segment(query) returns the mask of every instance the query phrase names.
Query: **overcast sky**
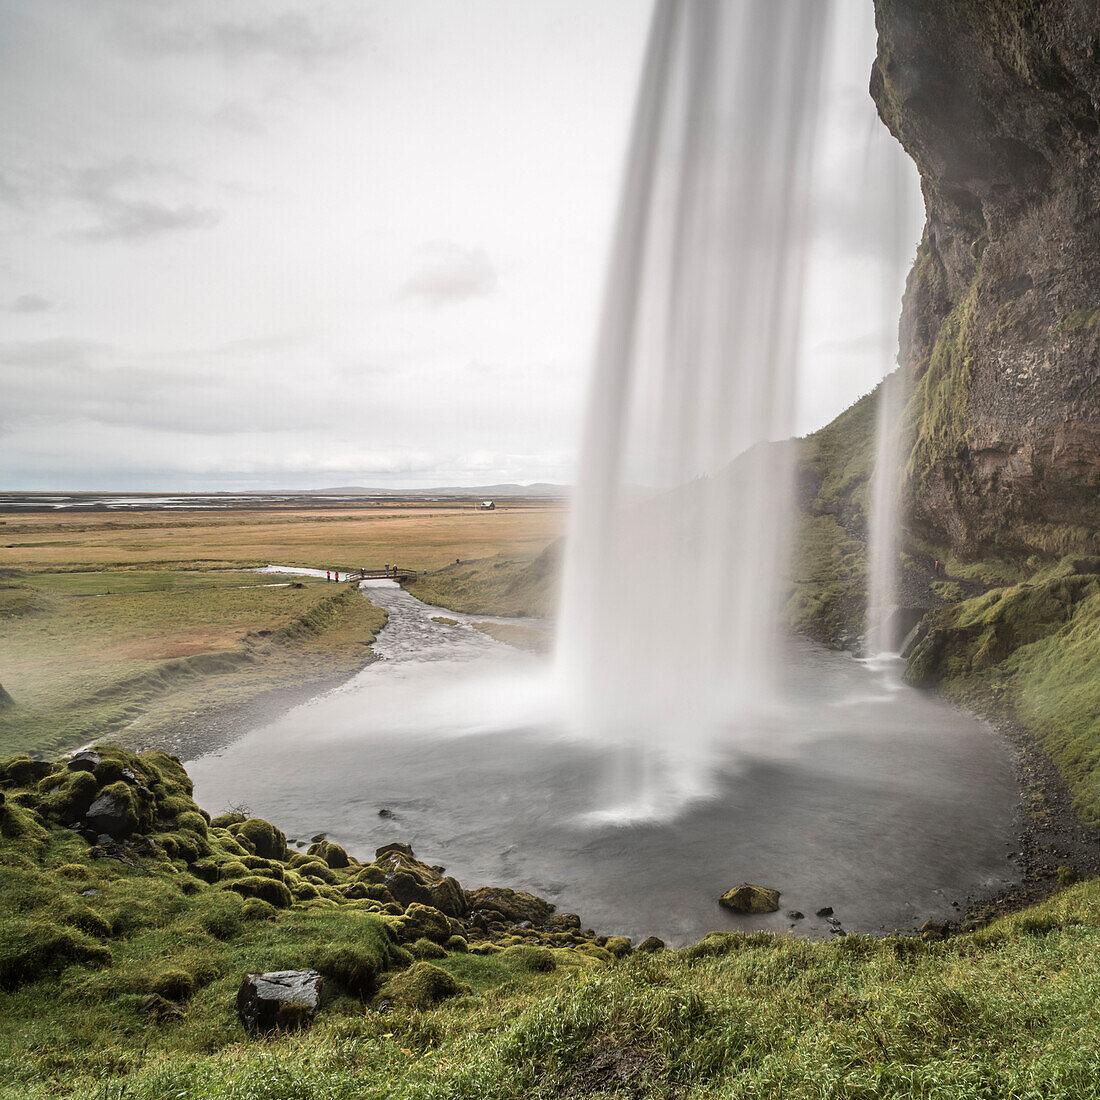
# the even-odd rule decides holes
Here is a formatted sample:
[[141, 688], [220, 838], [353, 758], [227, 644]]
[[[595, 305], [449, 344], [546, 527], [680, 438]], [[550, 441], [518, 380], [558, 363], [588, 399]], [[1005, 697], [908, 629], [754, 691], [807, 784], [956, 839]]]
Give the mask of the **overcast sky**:
[[[570, 479], [621, 165], [651, 3], [641, 0], [0, 0], [0, 488], [121, 489], [307, 488], [351, 484], [394, 487]], [[832, 50], [799, 413], [801, 433], [822, 425], [882, 377], [881, 232], [865, 170], [875, 115], [865, 89], [874, 46], [871, 0], [850, 0]], [[920, 216], [914, 211], [905, 234], [915, 245]]]

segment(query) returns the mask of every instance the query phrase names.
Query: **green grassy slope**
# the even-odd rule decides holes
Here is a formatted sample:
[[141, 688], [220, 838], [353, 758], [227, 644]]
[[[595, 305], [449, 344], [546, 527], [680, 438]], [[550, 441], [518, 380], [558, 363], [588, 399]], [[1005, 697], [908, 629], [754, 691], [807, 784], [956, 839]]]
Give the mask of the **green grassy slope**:
[[[391, 853], [362, 865], [332, 844], [291, 855], [281, 834], [267, 823], [228, 816], [210, 821], [191, 803], [187, 776], [171, 757], [105, 749], [94, 773], [17, 761], [0, 765], [0, 890], [0, 1098], [71, 1097], [87, 1100], [344, 1100], [396, 1096], [412, 1098], [654, 1097], [915, 1098], [942, 1100], [1006, 1097], [1078, 1100], [1097, 1095], [1100, 1061], [1100, 882], [1083, 883], [1038, 906], [947, 941], [849, 936], [826, 944], [764, 934], [715, 934], [682, 951], [631, 952], [625, 943], [512, 926], [487, 936], [425, 904], [385, 901], [395, 881]], [[307, 966], [325, 974], [326, 990], [313, 1028], [249, 1041], [235, 1018], [234, 994], [244, 972]], [[123, 846], [113, 859], [59, 823], [74, 802], [120, 785], [132, 793], [136, 828], [153, 843]], [[399, 872], [442, 892], [450, 890], [439, 873], [408, 857]]]
[[912, 654], [906, 674], [911, 683], [939, 686], [949, 697], [995, 716], [1007, 716], [1021, 723], [1049, 755], [1074, 792], [1079, 811], [1087, 821], [1100, 825], [1100, 558], [1067, 559], [1019, 584], [995, 589], [979, 597], [945, 607], [927, 617], [924, 638]]
[[28, 574], [4, 578], [0, 586], [0, 667], [13, 705], [0, 710], [0, 755], [18, 751], [56, 751], [121, 731], [140, 719], [142, 737], [184, 715], [243, 700], [288, 683], [354, 673], [370, 658], [366, 648], [386, 622], [385, 614], [352, 588], [318, 583], [271, 587], [253, 574], [234, 572], [119, 571], [90, 573]]

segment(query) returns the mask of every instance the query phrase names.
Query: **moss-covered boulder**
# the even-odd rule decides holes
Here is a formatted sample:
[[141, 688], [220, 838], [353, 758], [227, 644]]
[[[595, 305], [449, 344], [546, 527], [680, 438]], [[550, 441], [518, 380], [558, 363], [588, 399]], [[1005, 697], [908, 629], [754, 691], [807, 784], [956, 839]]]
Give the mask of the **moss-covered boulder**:
[[45, 761], [33, 759], [29, 756], [24, 754], [19, 754], [0, 763], [0, 787], [30, 787], [48, 775], [54, 770], [53, 765]]
[[778, 911], [780, 892], [770, 888], [748, 883], [742, 883], [723, 894], [718, 900], [719, 905], [737, 914], [764, 914]]
[[324, 862], [332, 869], [343, 869], [349, 867], [351, 862], [344, 848], [333, 842], [325, 840], [312, 844], [307, 851], [307, 855]]
[[499, 957], [523, 971], [548, 973], [556, 969], [557, 961], [553, 951], [547, 948], [530, 945], [515, 945], [504, 948]]
[[312, 957], [313, 968], [355, 997], [366, 998], [374, 993], [384, 962], [377, 950], [369, 944], [345, 944], [325, 945]]
[[551, 903], [528, 893], [500, 887], [484, 887], [471, 891], [466, 891], [466, 901], [470, 910], [499, 914], [504, 920], [516, 923], [528, 921], [535, 925], [542, 925], [553, 913], [554, 907]]
[[404, 934], [400, 937], [403, 942], [412, 942], [423, 937], [442, 945], [452, 934], [451, 925], [446, 915], [433, 907], [415, 903], [406, 908], [404, 917], [400, 923]]
[[283, 882], [256, 875], [233, 879], [224, 884], [224, 888], [235, 892], [246, 898], [258, 898], [277, 908], [289, 908], [293, 900], [290, 890]]
[[424, 960], [413, 964], [408, 970], [389, 979], [380, 992], [380, 999], [420, 1010], [427, 1009], [444, 1000], [468, 991], [468, 987], [458, 981], [445, 970]]
[[287, 855], [286, 838], [284, 833], [268, 822], [260, 818], [250, 818], [231, 828], [237, 838], [248, 842], [256, 855], [268, 859], [285, 860]]

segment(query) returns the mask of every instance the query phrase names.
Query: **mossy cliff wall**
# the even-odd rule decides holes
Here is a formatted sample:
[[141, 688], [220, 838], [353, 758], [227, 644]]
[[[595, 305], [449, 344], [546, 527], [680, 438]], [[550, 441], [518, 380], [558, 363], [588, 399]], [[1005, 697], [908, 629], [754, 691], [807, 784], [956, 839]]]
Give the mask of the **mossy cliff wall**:
[[1095, 0], [875, 0], [879, 45], [870, 85], [881, 116], [920, 170], [927, 213], [926, 232], [907, 287], [901, 324], [901, 363], [914, 379], [909, 411], [915, 439], [907, 471], [907, 510], [914, 534], [965, 555], [1022, 558], [1079, 552], [1095, 539], [1100, 523], [1100, 4]]

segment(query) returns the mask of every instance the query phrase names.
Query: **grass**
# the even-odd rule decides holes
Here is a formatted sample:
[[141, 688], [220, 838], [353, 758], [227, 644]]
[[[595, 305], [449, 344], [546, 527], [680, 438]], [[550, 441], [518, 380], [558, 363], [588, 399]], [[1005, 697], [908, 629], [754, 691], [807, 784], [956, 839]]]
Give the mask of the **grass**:
[[[1035, 1098], [1075, 1100], [1096, 1095], [1100, 1061], [1100, 880], [1075, 885], [1039, 905], [944, 942], [855, 936], [824, 943], [768, 934], [716, 933], [680, 951], [611, 953], [593, 945], [538, 946], [517, 926], [497, 943], [475, 940], [462, 925], [427, 905], [395, 906], [344, 885], [380, 881], [390, 867], [388, 855], [362, 865], [331, 845], [310, 858], [286, 854], [282, 834], [264, 822], [226, 817], [209, 820], [194, 807], [183, 770], [164, 754], [134, 755], [108, 748], [94, 773], [84, 772], [87, 798], [129, 771], [153, 793], [144, 823], [160, 851], [124, 862], [96, 857], [87, 842], [55, 821], [74, 788], [64, 766], [39, 780], [28, 762], [0, 763], [0, 867], [5, 903], [0, 919], [0, 1096], [5, 1100], [66, 1096], [86, 1100], [358, 1100], [387, 1097], [513, 1100], [542, 1097], [782, 1097], [786, 1100]], [[244, 973], [308, 966], [325, 974], [325, 993], [313, 1028], [248, 1041], [236, 1018], [233, 997]], [[234, 891], [248, 882], [285, 887], [293, 900], [278, 910]], [[60, 783], [65, 788], [36, 815], [24, 807]], [[407, 856], [407, 872], [438, 883], [439, 873]], [[328, 859], [334, 866], [323, 878], [308, 873]], [[190, 845], [192, 864], [171, 855]], [[153, 992], [174, 1003], [165, 1013]], [[258, 843], [272, 858], [247, 853]]]
[[384, 623], [386, 615], [352, 590], [322, 583], [272, 588], [251, 573], [106, 572], [99, 573], [33, 574], [8, 579], [0, 592], [0, 667], [5, 687], [17, 706], [0, 712], [0, 752], [64, 749], [129, 727], [145, 736], [180, 717], [252, 696], [295, 679], [320, 679], [356, 671], [370, 657], [366, 649]]
[[515, 616], [550, 617], [555, 610], [561, 543], [553, 543], [534, 558], [501, 555], [491, 559], [453, 564], [438, 572], [421, 577], [407, 587], [412, 594], [425, 602], [464, 613]]
[[1100, 572], [1100, 560], [1066, 560], [1035, 575], [1030, 582], [994, 589], [980, 596], [945, 607], [929, 617], [927, 635], [911, 656], [906, 675], [911, 682], [938, 685], [951, 698], [997, 717], [1008, 717], [1020, 722], [1048, 753], [1074, 793], [1078, 810], [1087, 821], [1100, 825]]

